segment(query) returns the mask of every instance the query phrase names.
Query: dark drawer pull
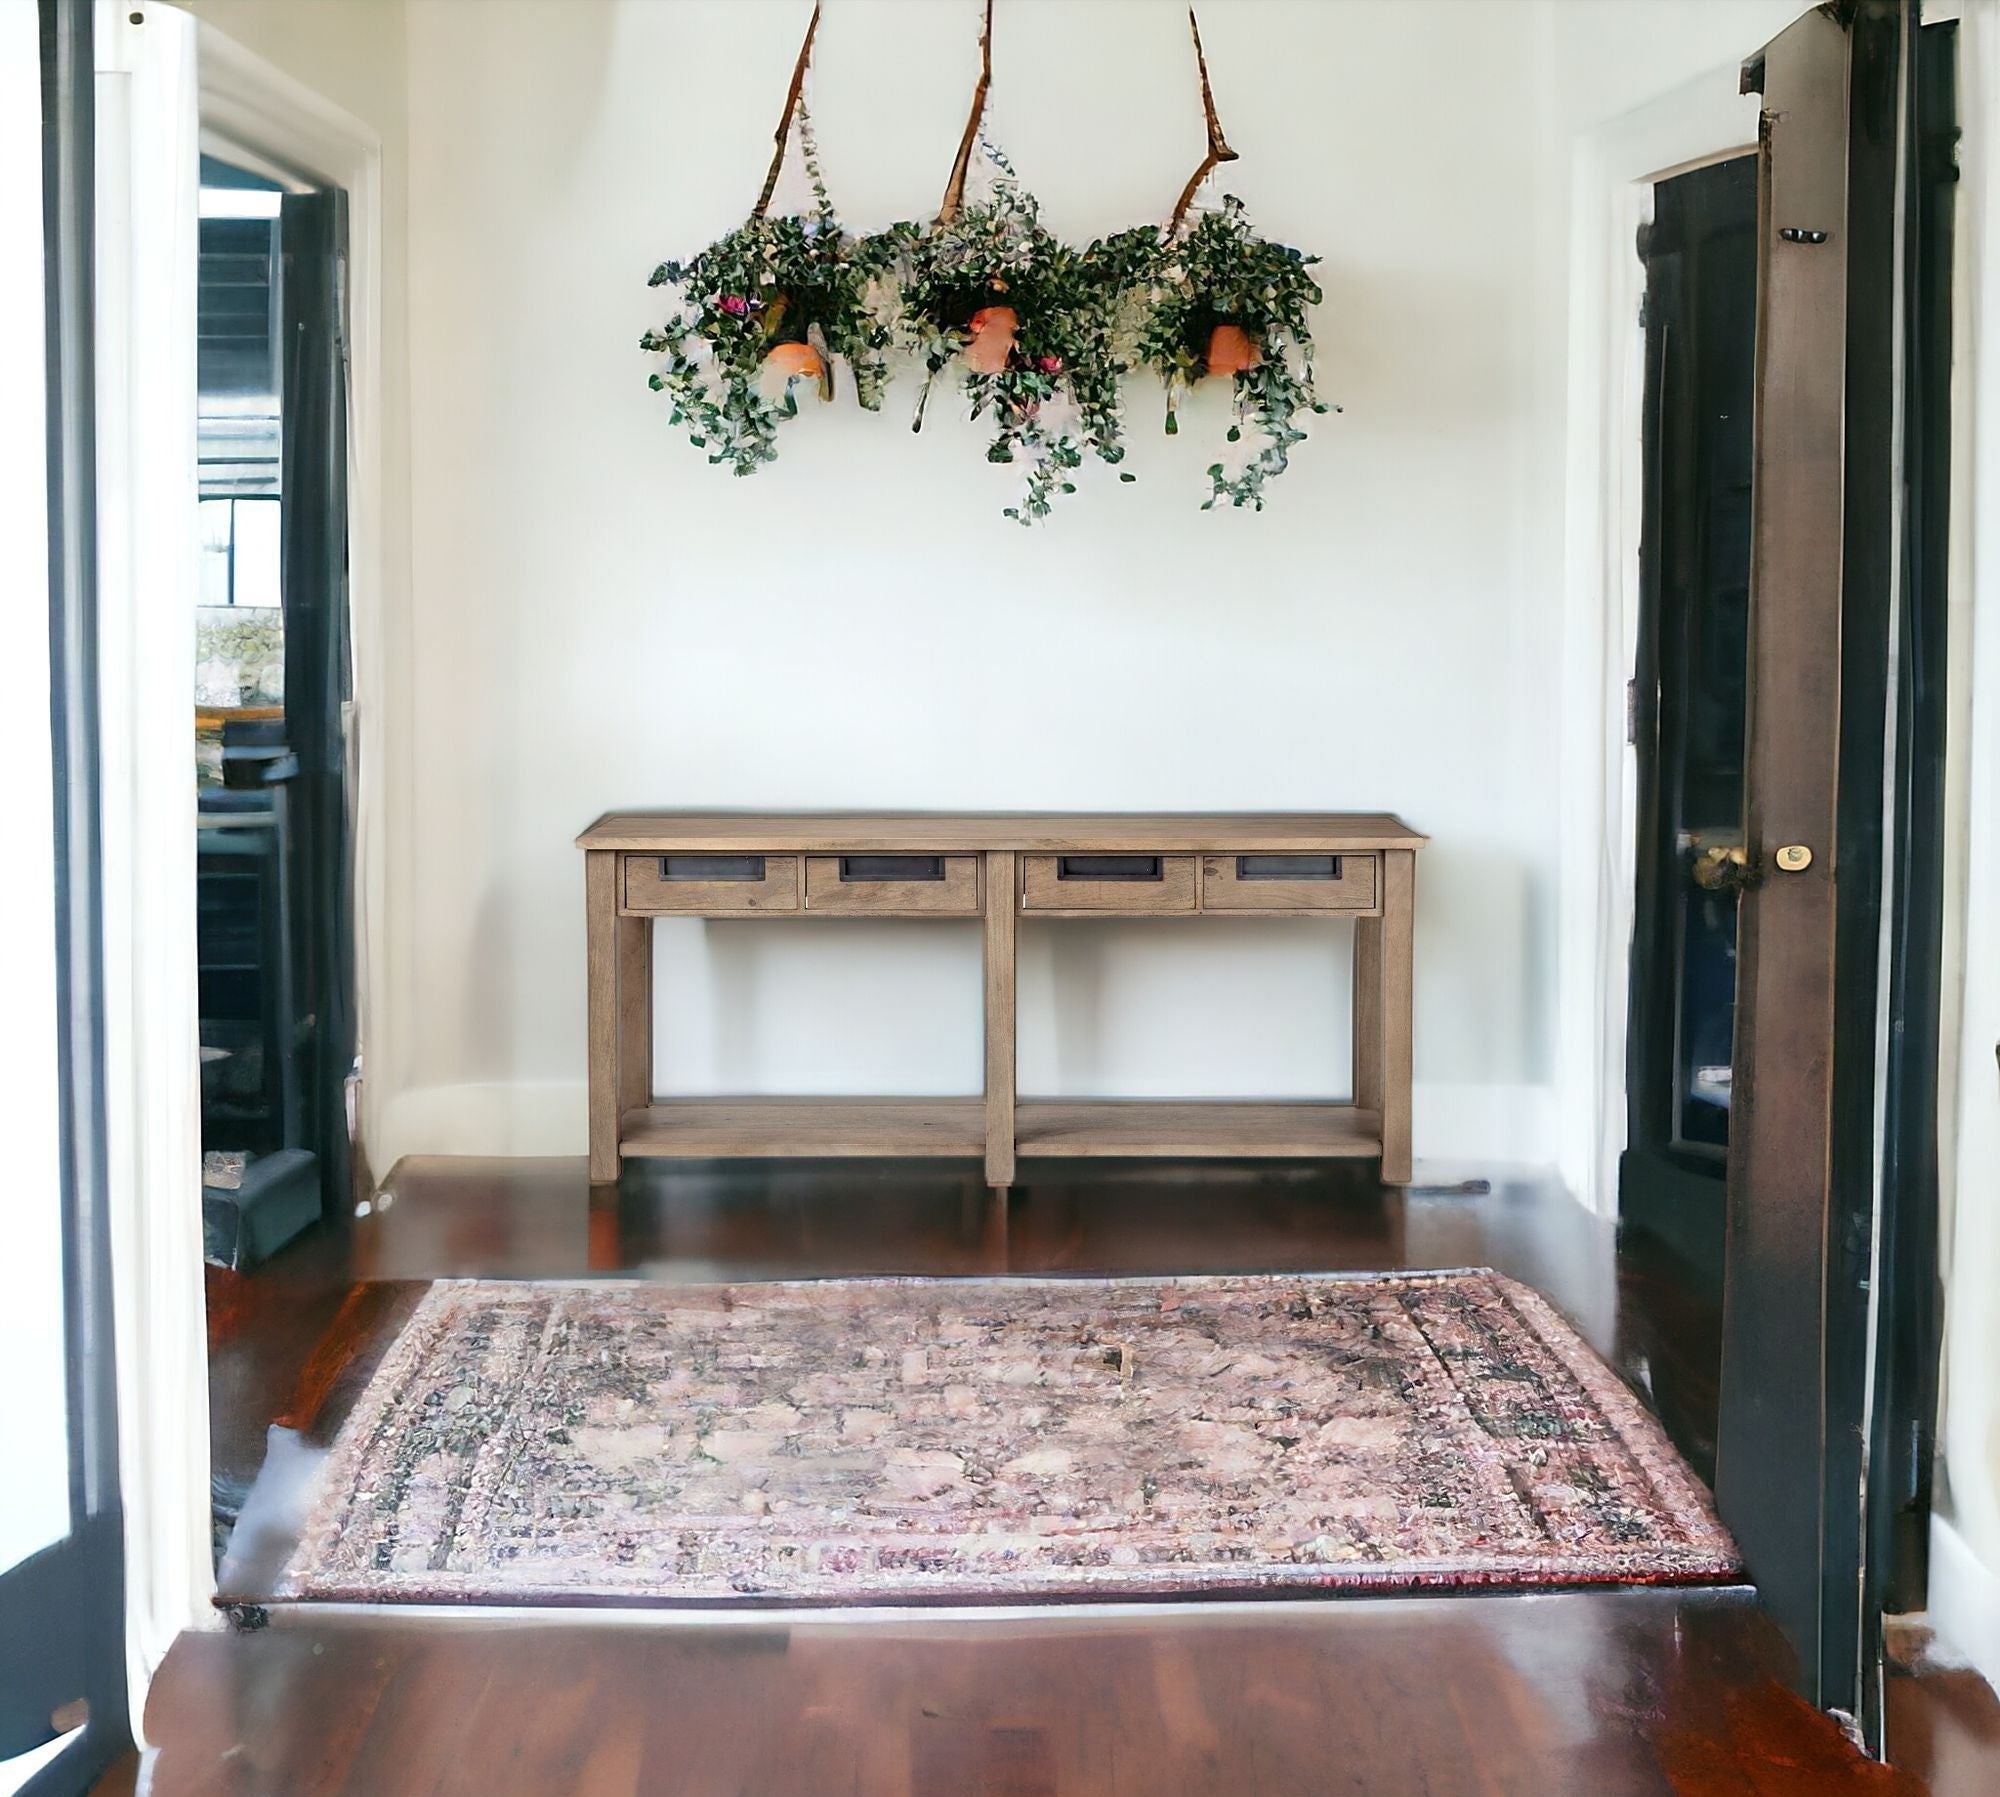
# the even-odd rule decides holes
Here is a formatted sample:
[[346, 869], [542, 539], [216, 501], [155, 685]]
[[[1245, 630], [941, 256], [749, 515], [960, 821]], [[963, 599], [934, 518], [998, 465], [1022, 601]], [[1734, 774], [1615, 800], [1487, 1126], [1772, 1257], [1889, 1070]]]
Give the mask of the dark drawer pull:
[[1064, 880], [1125, 881], [1159, 881], [1163, 879], [1163, 858], [1157, 855], [1085, 855], [1057, 856], [1058, 879]]
[[761, 882], [766, 879], [766, 857], [758, 855], [686, 854], [662, 856], [662, 879], [667, 882], [713, 882], [734, 881]]
[[1335, 881], [1340, 879], [1340, 856], [1334, 855], [1247, 854], [1238, 856], [1236, 877], [1240, 881], [1268, 880]]
[[842, 855], [840, 859], [839, 877], [842, 882], [897, 882], [942, 881], [945, 877], [944, 857], [940, 855]]

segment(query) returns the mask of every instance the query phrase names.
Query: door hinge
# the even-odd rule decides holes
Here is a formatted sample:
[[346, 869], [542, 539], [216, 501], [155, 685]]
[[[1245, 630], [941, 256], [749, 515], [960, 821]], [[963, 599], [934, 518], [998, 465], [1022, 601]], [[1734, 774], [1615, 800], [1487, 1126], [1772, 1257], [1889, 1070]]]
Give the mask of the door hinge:
[[1630, 746], [1636, 746], [1638, 734], [1638, 696], [1637, 679], [1628, 679], [1625, 686], [1626, 743]]

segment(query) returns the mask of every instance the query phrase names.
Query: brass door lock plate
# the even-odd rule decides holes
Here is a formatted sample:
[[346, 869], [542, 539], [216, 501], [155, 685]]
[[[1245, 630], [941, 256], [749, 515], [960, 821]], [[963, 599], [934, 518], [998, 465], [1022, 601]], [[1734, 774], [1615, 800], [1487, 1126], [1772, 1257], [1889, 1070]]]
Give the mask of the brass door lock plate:
[[1805, 871], [1812, 865], [1813, 852], [1809, 846], [1802, 844], [1786, 844], [1777, 849], [1774, 857], [1777, 867], [1783, 871], [1794, 873]]

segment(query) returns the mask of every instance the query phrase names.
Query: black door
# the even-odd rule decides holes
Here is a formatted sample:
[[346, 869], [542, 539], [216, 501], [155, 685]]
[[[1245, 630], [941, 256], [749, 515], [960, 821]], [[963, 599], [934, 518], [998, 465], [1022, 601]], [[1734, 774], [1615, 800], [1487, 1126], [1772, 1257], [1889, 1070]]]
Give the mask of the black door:
[[295, 861], [291, 873], [297, 916], [295, 985], [309, 1007], [304, 1044], [303, 1143], [319, 1160], [323, 1210], [344, 1210], [351, 1180], [345, 1095], [356, 1054], [355, 964], [348, 780], [349, 756], [347, 708], [353, 694], [348, 590], [346, 265], [348, 196], [335, 188], [285, 196], [281, 212], [283, 340], [282, 513], [286, 739], [297, 764], [290, 795]]
[[[1633, 710], [1642, 784], [1630, 1058], [1630, 1142], [1620, 1199], [1629, 1222], [1669, 1237], [1703, 1277], [1721, 1267], [1722, 1343], [1714, 1489], [1761, 1597], [1797, 1650], [1799, 1688], [1817, 1704], [1858, 1711], [1873, 1740], [1881, 1601], [1916, 1585], [1897, 1546], [1920, 1531], [1935, 1327], [1934, 1184], [1928, 1162], [1934, 1119], [1942, 504], [1948, 248], [1938, 242], [1948, 176], [1926, 131], [1951, 110], [1938, 50], [1918, 57], [1912, 0], [1854, 0], [1809, 11], [1744, 66], [1743, 87], [1763, 97], [1758, 156], [1663, 182], [1647, 242], [1649, 428], [1641, 654]], [[1890, 1049], [1880, 1048], [1878, 993], [1885, 970], [1895, 994]]]
[[1948, 615], [1947, 569], [1950, 539], [1952, 331], [1957, 122], [1957, 23], [1941, 22], [1914, 33], [1907, 70], [1906, 238], [1903, 582], [1898, 638], [1888, 1000], [1895, 1024], [1888, 1041], [1880, 1223], [1873, 1283], [1880, 1302], [1874, 1342], [1862, 1628], [1866, 1662], [1858, 1714], [1867, 1740], [1896, 1758], [1899, 1744], [1885, 1740], [1882, 1616], [1926, 1608], [1941, 1323], [1938, 1103], [1944, 888]]
[[1637, 874], [1628, 1047], [1628, 1145], [1620, 1168], [1623, 1218], [1672, 1244], [1713, 1292], [1720, 1288], [1734, 1032], [1737, 901], [1725, 875], [1743, 844], [1746, 670], [1755, 367], [1758, 189], [1757, 158], [1744, 156], [1677, 175], [1655, 187], [1654, 216], [1638, 246], [1646, 268], [1646, 423], [1639, 643], [1631, 705], [1638, 780]]
[[1879, 1012], [1886, 870], [1905, 819], [1885, 829], [1885, 792], [1902, 756], [1906, 697], [1888, 677], [1909, 585], [1897, 551], [1910, 514], [1898, 324], [1911, 288], [1899, 249], [1914, 8], [1910, 0], [1858, 0], [1806, 13], [1744, 68], [1744, 87], [1761, 95], [1757, 378], [1743, 862], [1714, 870], [1740, 884], [1716, 1497], [1762, 1599], [1798, 1651], [1800, 1689], [1820, 1706], [1854, 1711], [1879, 1641], [1866, 1613], [1863, 1505], [1870, 1332], [1899, 1330], [1894, 1281], [1879, 1282], [1877, 1255], [1902, 1218], [1884, 1177], [1877, 1118], [1896, 1136], [1913, 1089], [1885, 1088]]

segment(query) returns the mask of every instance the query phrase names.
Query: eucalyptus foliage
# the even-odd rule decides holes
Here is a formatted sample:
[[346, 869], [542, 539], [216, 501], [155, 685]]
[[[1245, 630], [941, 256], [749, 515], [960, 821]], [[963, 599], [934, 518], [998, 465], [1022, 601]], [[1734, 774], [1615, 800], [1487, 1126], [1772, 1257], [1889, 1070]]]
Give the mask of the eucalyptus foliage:
[[808, 120], [801, 104], [796, 118], [815, 205], [808, 215], [754, 216], [687, 262], [662, 262], [649, 284], [678, 290], [675, 309], [661, 328], [644, 333], [640, 348], [666, 358], [648, 384], [672, 399], [672, 424], [686, 426], [693, 446], [707, 450], [710, 464], [730, 464], [737, 475], [748, 475], [776, 456], [778, 426], [798, 413], [795, 376], [773, 396], [763, 367], [766, 356], [781, 343], [809, 343], [821, 361], [820, 392], [830, 397], [835, 356], [847, 361], [861, 405], [879, 410], [886, 390], [889, 332], [871, 300], [869, 267], [855, 256], [856, 241], [841, 230], [822, 180]]
[[[1028, 472], [1021, 499], [1004, 514], [1025, 525], [1047, 517], [1054, 496], [1075, 491], [1074, 477], [1089, 452], [1111, 465], [1121, 461], [1119, 379], [1126, 370], [1115, 349], [1118, 293], [1106, 285], [1091, 253], [1067, 246], [1041, 226], [1037, 203], [996, 149], [982, 145], [994, 171], [989, 196], [929, 225], [894, 225], [862, 247], [863, 262], [892, 276], [893, 321], [906, 345], [924, 364], [925, 380], [912, 428], [921, 429], [933, 385], [954, 368], [974, 419], [991, 416], [994, 434], [986, 455], [993, 463], [1025, 462]], [[962, 356], [973, 336], [975, 315], [1000, 306], [1016, 314], [1015, 337], [1004, 368], [988, 374], [965, 366]]]
[[1314, 392], [1309, 312], [1323, 297], [1309, 270], [1319, 259], [1259, 236], [1249, 224], [1241, 200], [1225, 195], [1221, 209], [1202, 213], [1191, 227], [1174, 234], [1149, 225], [1123, 233], [1095, 249], [1095, 258], [1109, 285], [1122, 292], [1133, 314], [1134, 360], [1158, 372], [1167, 388], [1166, 430], [1176, 434], [1180, 394], [1207, 375], [1209, 343], [1217, 325], [1234, 324], [1258, 350], [1258, 363], [1232, 374], [1235, 418], [1227, 434], [1232, 444], [1255, 432], [1250, 459], [1232, 476], [1220, 460], [1207, 468], [1212, 490], [1202, 509], [1211, 509], [1221, 500], [1262, 510], [1267, 482], [1287, 468], [1291, 448], [1305, 438], [1300, 414], [1331, 410]]

